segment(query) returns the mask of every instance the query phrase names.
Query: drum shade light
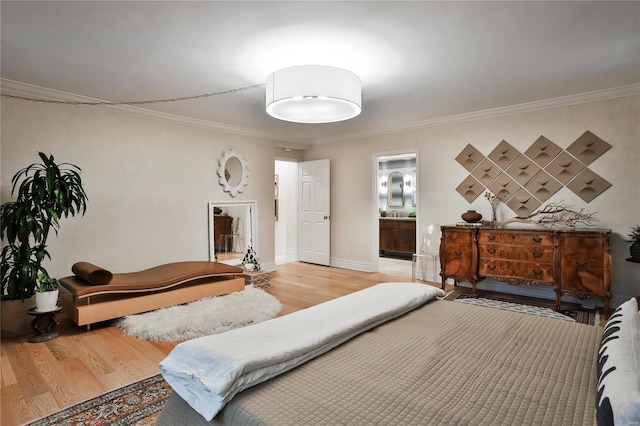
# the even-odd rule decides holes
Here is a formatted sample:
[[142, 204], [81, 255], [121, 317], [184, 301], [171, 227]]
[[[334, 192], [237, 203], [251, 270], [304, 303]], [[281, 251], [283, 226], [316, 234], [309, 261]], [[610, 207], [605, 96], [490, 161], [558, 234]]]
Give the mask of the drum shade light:
[[274, 118], [286, 121], [300, 123], [327, 123], [343, 121], [353, 118], [359, 115], [361, 111], [361, 80], [356, 74], [340, 68], [316, 65], [306, 65], [286, 68], [273, 72], [266, 80], [266, 112]]

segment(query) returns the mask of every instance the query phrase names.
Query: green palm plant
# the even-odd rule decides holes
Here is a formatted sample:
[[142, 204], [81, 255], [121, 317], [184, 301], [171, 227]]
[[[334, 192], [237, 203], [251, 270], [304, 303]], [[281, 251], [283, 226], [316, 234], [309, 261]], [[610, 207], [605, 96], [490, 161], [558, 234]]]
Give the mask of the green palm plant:
[[632, 243], [630, 249], [631, 259], [636, 262], [640, 262], [640, 225], [637, 225], [633, 227], [632, 226], [631, 231], [628, 235], [628, 242]]
[[84, 214], [86, 210], [87, 197], [82, 185], [79, 167], [69, 163], [56, 164], [53, 156], [38, 152], [42, 163], [34, 163], [20, 170], [12, 179], [12, 196], [16, 194], [15, 201], [5, 202], [0, 208], [0, 235], [4, 245], [1, 252], [0, 278], [2, 286], [2, 298], [12, 300], [29, 298], [40, 288], [53, 287], [57, 288], [57, 281], [51, 279], [42, 264], [45, 258], [51, 259], [46, 246], [51, 229], [58, 233], [60, 225], [60, 218]]

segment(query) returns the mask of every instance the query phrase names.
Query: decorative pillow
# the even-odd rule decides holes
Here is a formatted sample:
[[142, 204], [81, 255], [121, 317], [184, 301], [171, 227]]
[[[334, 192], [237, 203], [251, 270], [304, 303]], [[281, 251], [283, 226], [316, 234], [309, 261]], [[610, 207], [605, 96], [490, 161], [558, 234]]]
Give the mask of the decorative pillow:
[[88, 283], [92, 285], [104, 285], [110, 283], [114, 275], [109, 271], [87, 262], [76, 262], [72, 267], [72, 272], [77, 276], [83, 279]]
[[625, 425], [640, 424], [640, 315], [636, 298], [632, 298], [617, 308], [606, 323], [600, 343], [597, 367], [597, 380], [596, 414], [598, 425]]

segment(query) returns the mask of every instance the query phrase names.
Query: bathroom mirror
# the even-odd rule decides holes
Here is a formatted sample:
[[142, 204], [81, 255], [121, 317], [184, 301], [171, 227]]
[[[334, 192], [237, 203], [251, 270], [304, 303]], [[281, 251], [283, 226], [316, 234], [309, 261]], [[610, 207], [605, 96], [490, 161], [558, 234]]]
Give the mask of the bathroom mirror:
[[239, 265], [241, 259], [250, 244], [259, 255], [257, 240], [257, 201], [211, 201], [208, 205], [209, 227], [209, 260], [234, 265]]
[[249, 170], [246, 159], [239, 153], [232, 148], [224, 151], [222, 156], [218, 163], [219, 166], [217, 172], [219, 178], [219, 182], [225, 192], [227, 192], [233, 197], [237, 196], [237, 194], [243, 191], [244, 187], [248, 184]]
[[393, 172], [389, 174], [387, 182], [388, 192], [387, 205], [390, 207], [404, 207], [404, 181], [402, 173], [398, 172]]

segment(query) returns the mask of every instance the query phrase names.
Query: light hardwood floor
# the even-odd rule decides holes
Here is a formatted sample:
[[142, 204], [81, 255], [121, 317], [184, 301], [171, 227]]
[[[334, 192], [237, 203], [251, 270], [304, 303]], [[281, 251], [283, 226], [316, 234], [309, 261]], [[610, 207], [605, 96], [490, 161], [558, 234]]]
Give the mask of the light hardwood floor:
[[[2, 339], [0, 357], [1, 391], [1, 407], [0, 424], [7, 426], [17, 425], [40, 417], [105, 392], [158, 373], [158, 364], [179, 342], [164, 343], [147, 341], [123, 335], [119, 329], [110, 323], [104, 323], [93, 327], [91, 331], [74, 325], [68, 318], [62, 318], [59, 328], [61, 336], [49, 342], [32, 344], [27, 341], [27, 337], [21, 338]], [[302, 309], [387, 281], [411, 281], [408, 277], [379, 273], [371, 273], [299, 263], [278, 265], [278, 271], [271, 276], [271, 285], [268, 291], [280, 300], [283, 306], [282, 315]]]

